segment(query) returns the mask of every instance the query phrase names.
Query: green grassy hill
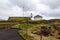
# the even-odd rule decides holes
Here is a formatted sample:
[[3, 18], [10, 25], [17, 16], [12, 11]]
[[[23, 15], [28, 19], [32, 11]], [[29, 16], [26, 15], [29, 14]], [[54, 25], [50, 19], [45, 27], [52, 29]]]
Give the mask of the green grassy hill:
[[[57, 39], [58, 33], [58, 31], [52, 27], [55, 27], [53, 26], [59, 24], [60, 26], [60, 19], [47, 20], [37, 20], [39, 21], [34, 20], [36, 21], [24, 19], [23, 21], [19, 20], [21, 21], [16, 21], [12, 20], [14, 21], [6, 20], [0, 21], [0, 24], [17, 24], [11, 27], [12, 28], [17, 28], [21, 30], [18, 31], [21, 36], [22, 36], [27, 40], [40, 40], [40, 37], [42, 36], [35, 34], [32, 33], [32, 32], [41, 30], [41, 27], [44, 26], [48, 28], [51, 27], [51, 34], [53, 34], [53, 36], [49, 36], [47, 37], [43, 36], [44, 39], [46, 40], [59, 40]], [[16, 18], [16, 20], [17, 20], [17, 19]], [[22, 23], [21, 24], [21, 22], [22, 22]], [[25, 22], [25, 23], [24, 24], [24, 22]], [[54, 39], [52, 39], [52, 38], [53, 38]]]

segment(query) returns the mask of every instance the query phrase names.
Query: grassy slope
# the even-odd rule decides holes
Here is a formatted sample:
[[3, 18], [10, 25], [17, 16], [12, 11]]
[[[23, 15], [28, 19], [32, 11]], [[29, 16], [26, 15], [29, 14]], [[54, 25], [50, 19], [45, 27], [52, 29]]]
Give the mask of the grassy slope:
[[[32, 24], [28, 24], [30, 25], [25, 24], [21, 24], [20, 23], [19, 28], [23, 29], [19, 31], [19, 34], [23, 36], [26, 40], [35, 40], [35, 39], [36, 38], [39, 38], [39, 35], [35, 35], [31, 33], [31, 31], [36, 30], [41, 26], [51, 26], [51, 24], [34, 24], [36, 25]], [[54, 31], [54, 29], [51, 29], [53, 30], [51, 31], [55, 33], [51, 33], [55, 35], [55, 36], [43, 37], [47, 40], [51, 40], [50, 39], [48, 39], [53, 37], [53, 40], [57, 39], [56, 38], [56, 33]], [[36, 40], [37, 40], [39, 39], [37, 39]]]
[[[32, 35], [31, 37], [29, 34], [28, 36], [27, 31], [31, 32], [32, 30], [36, 30], [37, 29], [41, 26], [51, 26], [53, 24], [20, 24], [17, 22], [0, 22], [0, 24], [18, 24], [11, 27], [14, 28], [23, 29], [18, 31], [21, 36], [22, 36], [27, 40], [31, 40]], [[28, 29], [29, 29], [29, 30], [28, 31]]]
[[27, 24], [29, 25], [25, 24], [20, 24], [19, 27], [21, 29], [23, 29], [19, 31], [19, 34], [23, 36], [26, 40], [31, 40], [31, 37], [34, 37], [27, 34], [30, 34], [26, 32], [29, 31], [31, 32], [31, 31], [39, 28], [39, 27], [44, 25], [45, 26], [49, 26], [49, 24], [34, 24], [36, 25], [32, 24]]
[[31, 40], [29, 35], [27, 35], [27, 29], [28, 29], [34, 26], [33, 24], [27, 24], [29, 25], [25, 24], [18, 24], [14, 26], [11, 27], [14, 28], [18, 28], [23, 30], [19, 30], [19, 34], [25, 38], [23, 39], [30, 40]]

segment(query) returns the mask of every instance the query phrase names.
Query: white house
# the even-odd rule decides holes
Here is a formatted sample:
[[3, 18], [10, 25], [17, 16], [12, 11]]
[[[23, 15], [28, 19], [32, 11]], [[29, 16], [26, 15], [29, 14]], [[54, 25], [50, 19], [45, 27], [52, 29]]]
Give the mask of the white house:
[[35, 17], [34, 15], [34, 20], [42, 20], [42, 16], [38, 15], [36, 15]]

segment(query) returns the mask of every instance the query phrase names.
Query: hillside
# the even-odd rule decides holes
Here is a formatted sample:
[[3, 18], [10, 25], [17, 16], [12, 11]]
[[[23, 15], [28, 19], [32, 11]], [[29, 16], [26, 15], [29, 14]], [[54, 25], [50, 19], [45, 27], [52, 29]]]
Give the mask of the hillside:
[[[10, 28], [18, 28], [18, 29], [21, 29], [18, 31], [19, 33], [23, 38], [27, 40], [59, 40], [60, 39], [60, 36], [59, 36], [60, 34], [59, 34], [60, 33], [59, 30], [60, 30], [60, 27], [59, 26], [60, 26], [60, 19], [54, 19], [54, 20], [39, 20], [39, 21], [37, 21], [35, 20], [35, 21], [29, 20], [28, 21], [26, 20], [25, 22], [22, 21], [20, 22], [20, 21], [9, 21], [7, 20], [7, 21], [0, 21], [0, 24], [4, 25], [3, 24], [16, 24], [11, 26]], [[42, 34], [41, 34], [41, 30], [42, 30]], [[22, 23], [21, 22], [22, 22]], [[8, 27], [9, 27], [9, 26]]]

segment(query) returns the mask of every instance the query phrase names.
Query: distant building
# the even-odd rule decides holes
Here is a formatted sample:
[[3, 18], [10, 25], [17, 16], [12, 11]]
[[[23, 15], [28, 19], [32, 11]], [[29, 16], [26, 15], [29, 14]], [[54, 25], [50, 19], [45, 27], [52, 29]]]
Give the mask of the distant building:
[[9, 17], [8, 20], [11, 21], [22, 21], [31, 20], [30, 17]]
[[36, 15], [35, 17], [34, 15], [34, 20], [42, 20], [42, 16], [38, 15]]

